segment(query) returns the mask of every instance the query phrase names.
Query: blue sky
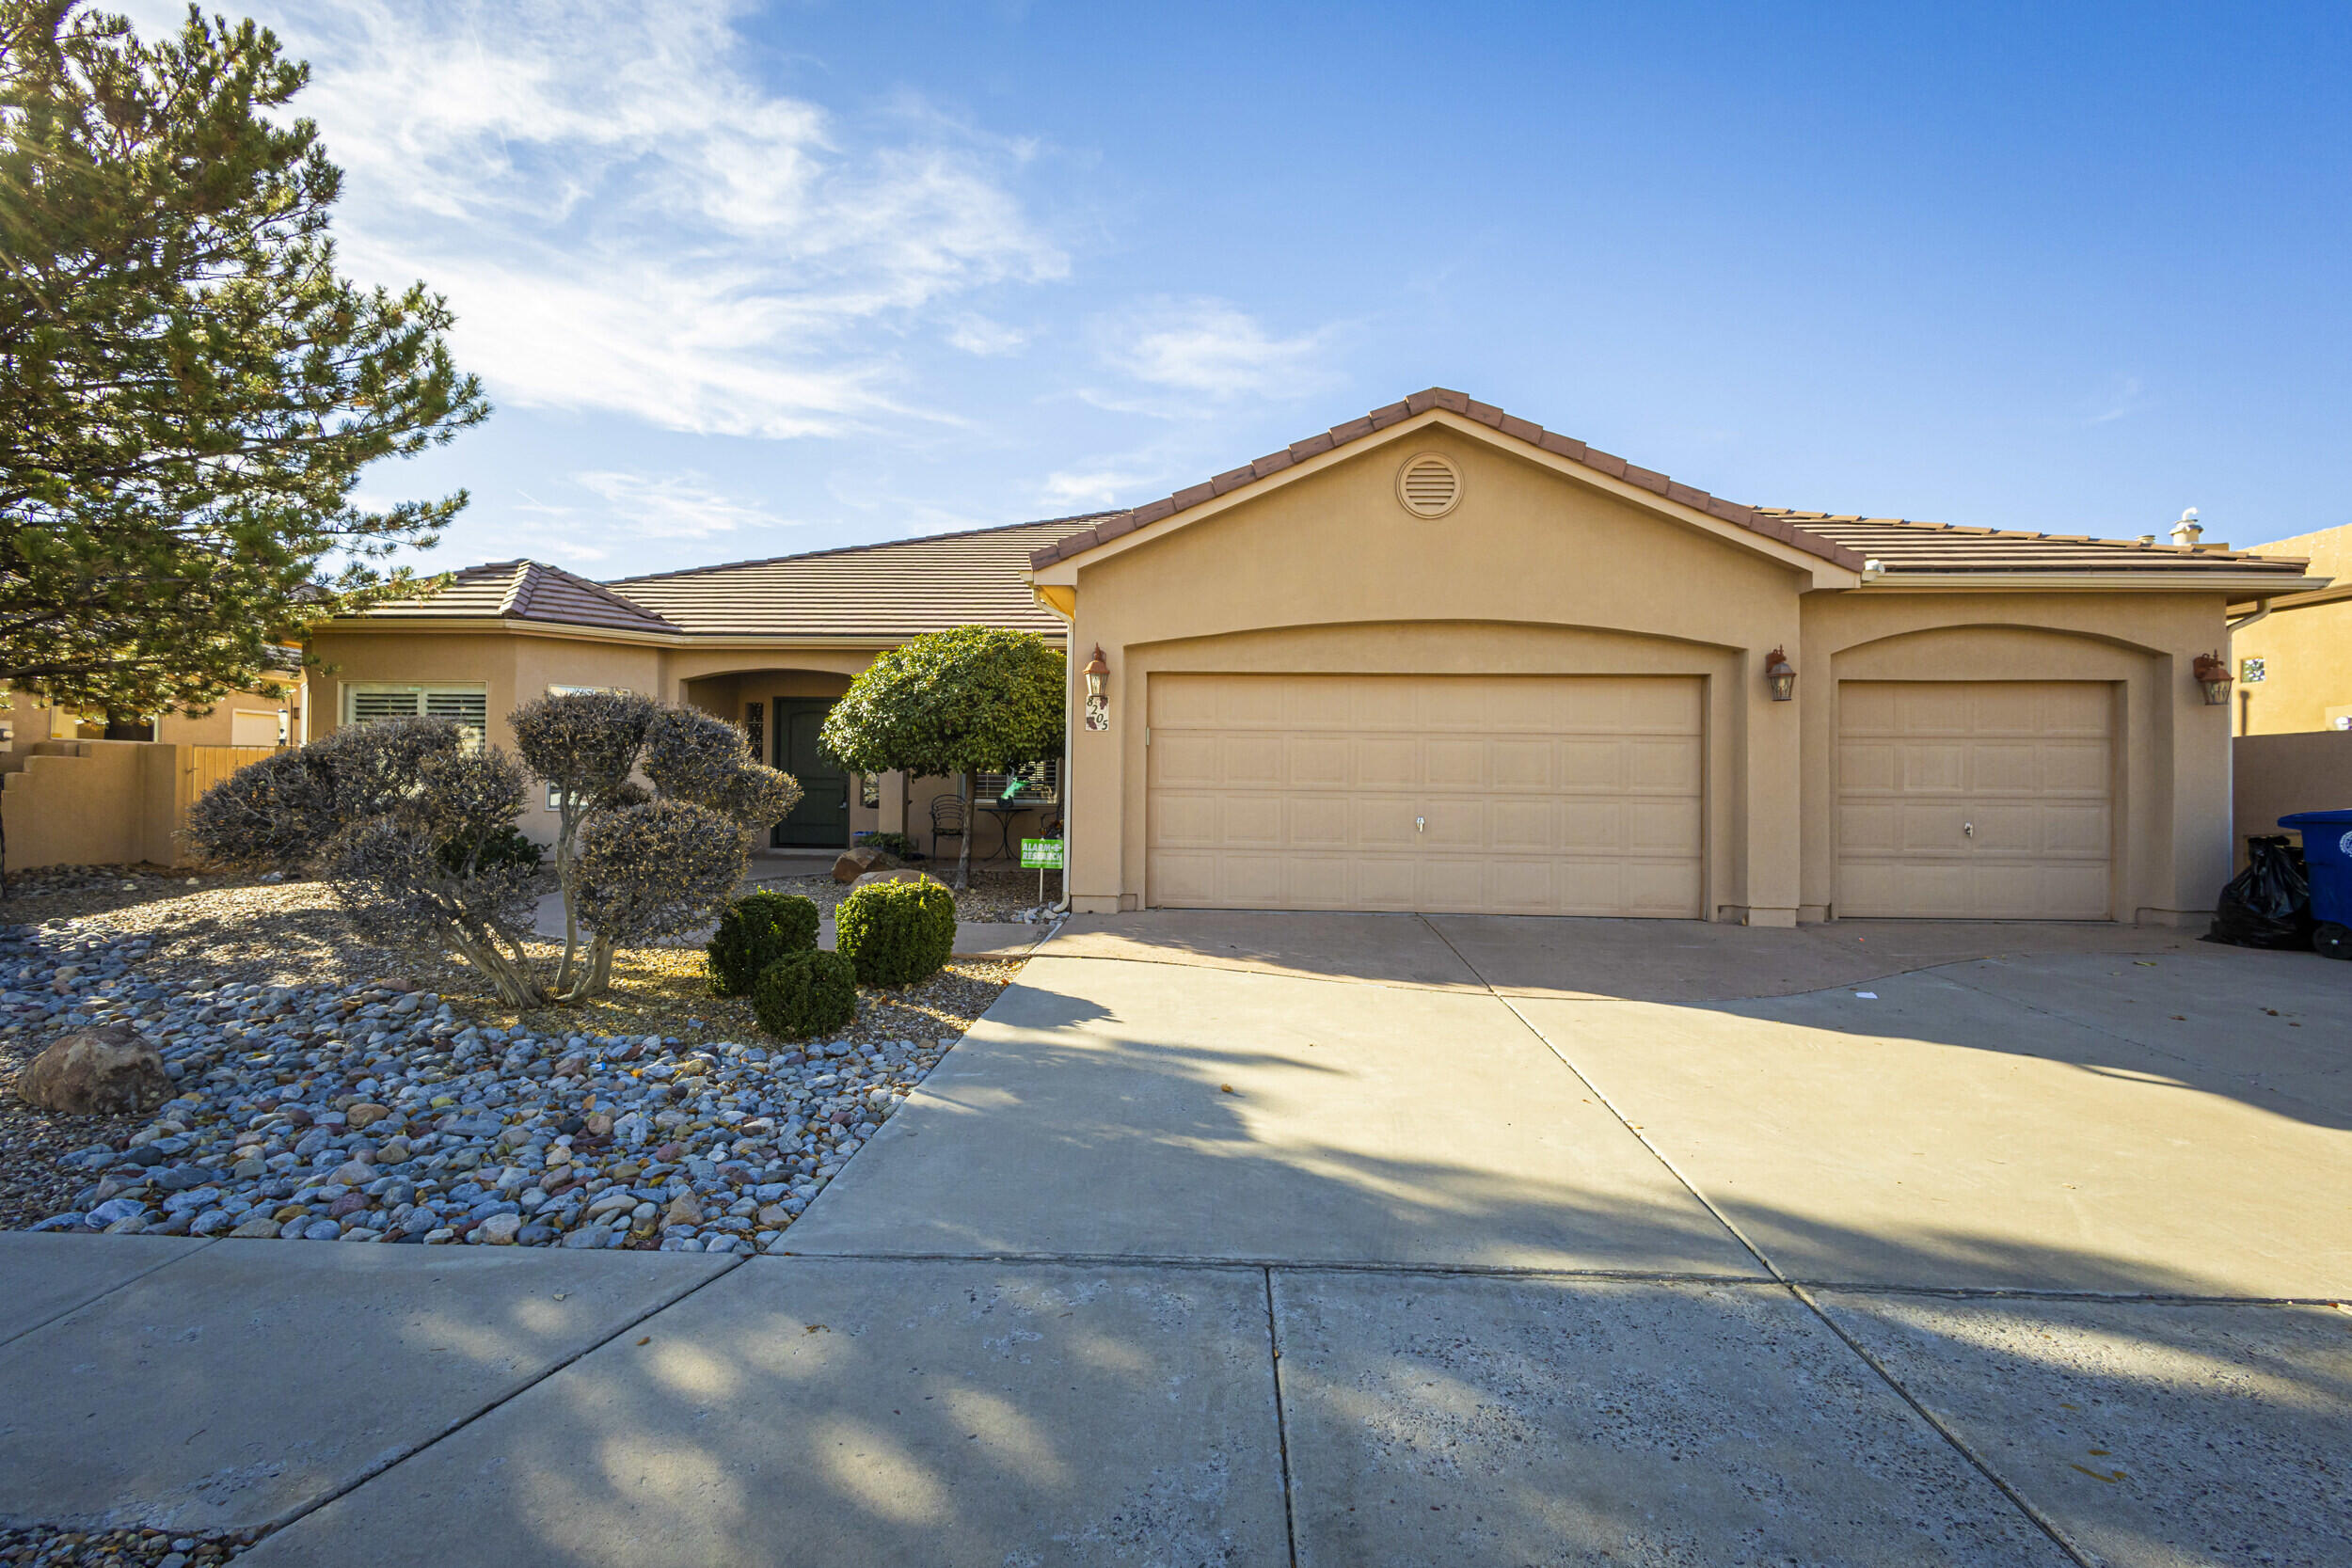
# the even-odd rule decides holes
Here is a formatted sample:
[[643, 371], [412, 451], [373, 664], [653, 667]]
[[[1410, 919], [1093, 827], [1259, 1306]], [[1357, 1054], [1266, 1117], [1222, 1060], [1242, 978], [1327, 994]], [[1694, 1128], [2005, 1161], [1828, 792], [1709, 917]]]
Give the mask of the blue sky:
[[[455, 346], [498, 404], [490, 422], [438, 453], [371, 474], [378, 499], [468, 487], [474, 500], [429, 565], [529, 555], [604, 578], [1142, 502], [1430, 384], [1448, 385], [1738, 500], [2116, 536], [2159, 531], [2194, 504], [2212, 537], [2245, 544], [2350, 522], [2352, 7], [1566, 6], [442, 4], [435, 0], [309, 0], [253, 8], [318, 73], [303, 103], [347, 173], [345, 266], [363, 279], [430, 281], [460, 312]], [[144, 0], [143, 26], [178, 8]]]

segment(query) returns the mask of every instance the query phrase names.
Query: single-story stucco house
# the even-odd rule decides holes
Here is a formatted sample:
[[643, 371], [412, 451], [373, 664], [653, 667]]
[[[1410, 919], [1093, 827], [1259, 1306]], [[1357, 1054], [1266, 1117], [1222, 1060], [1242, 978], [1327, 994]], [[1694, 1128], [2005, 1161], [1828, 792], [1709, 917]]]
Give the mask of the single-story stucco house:
[[1664, 916], [1780, 924], [1851, 916], [2177, 921], [2202, 918], [2230, 872], [2230, 705], [2210, 703], [2197, 659], [2229, 651], [2231, 609], [2319, 589], [2300, 559], [1736, 505], [1451, 391], [1429, 390], [1135, 510], [596, 583], [528, 561], [469, 568], [447, 592], [320, 626], [314, 728], [393, 712], [451, 711], [503, 738], [502, 715], [520, 699], [560, 686], [632, 688], [736, 719], [810, 789], [778, 843], [838, 844], [864, 828], [924, 831], [924, 792], [830, 772], [809, 740], [824, 708], [877, 653], [915, 633], [974, 621], [1039, 630], [1073, 651], [1067, 810], [1072, 902], [1081, 911], [1209, 907]]

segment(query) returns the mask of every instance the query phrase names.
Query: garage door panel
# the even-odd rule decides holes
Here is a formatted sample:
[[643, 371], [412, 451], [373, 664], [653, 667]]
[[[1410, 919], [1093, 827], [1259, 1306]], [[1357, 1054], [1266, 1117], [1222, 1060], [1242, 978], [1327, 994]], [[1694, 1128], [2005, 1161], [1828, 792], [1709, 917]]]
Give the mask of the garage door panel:
[[2112, 816], [2105, 802], [2092, 805], [2046, 808], [2041, 817], [2042, 841], [2039, 847], [2045, 854], [2073, 856], [2092, 856], [2104, 863], [2108, 856], [2112, 836]]
[[1564, 791], [1614, 794], [1627, 788], [1625, 741], [1616, 737], [1587, 739], [1565, 739], [1557, 743], [1560, 786]]
[[1621, 898], [1635, 915], [1671, 916], [1694, 906], [1701, 896], [1701, 885], [1696, 865], [1656, 861], [1621, 863]]
[[1700, 775], [1700, 749], [1694, 737], [1675, 737], [1627, 741], [1624, 769], [1628, 787], [1644, 793], [1679, 790]]
[[1419, 887], [1415, 858], [1398, 856], [1361, 859], [1338, 868], [1342, 872], [1340, 896], [1329, 908], [1408, 910], [1417, 906]]
[[1277, 847], [1286, 842], [1288, 826], [1279, 796], [1226, 796], [1218, 800], [1216, 841], [1225, 847]]
[[2114, 756], [2111, 688], [2094, 682], [1845, 682], [1838, 694], [1838, 911], [1845, 914], [1930, 918], [2103, 919], [2110, 917]]
[[1701, 911], [1703, 683], [1692, 677], [1154, 676], [1148, 699], [1148, 894], [1153, 904], [1697, 916]]
[[1159, 841], [1171, 847], [1200, 847], [1215, 845], [1221, 835], [1217, 819], [1218, 797], [1169, 790], [1157, 798]]
[[1526, 855], [1546, 855], [1561, 847], [1558, 830], [1559, 807], [1554, 801], [1503, 797], [1493, 801], [1490, 808], [1491, 847], [1507, 853]]
[[1964, 744], [1937, 740], [1913, 743], [1900, 752], [1899, 788], [1906, 793], [1928, 791], [1957, 791], [1966, 786], [1968, 752]]
[[1154, 768], [1161, 783], [1168, 787], [1216, 787], [1222, 783], [1220, 757], [1224, 741], [1215, 736], [1169, 736], [1163, 746], [1155, 747]]
[[1348, 847], [1365, 850], [1407, 850], [1413, 847], [1417, 838], [1408, 799], [1379, 796], [1343, 796], [1343, 816], [1349, 823]]
[[1217, 877], [1217, 853], [1169, 847], [1156, 849], [1152, 857], [1152, 874], [1165, 897], [1176, 902], [1187, 904], [1205, 904], [1214, 900], [1219, 892]]
[[1429, 802], [1423, 815], [1426, 826], [1421, 836], [1424, 845], [1438, 850], [1480, 849], [1490, 844], [1492, 831], [1486, 803], [1476, 800], [1441, 800]]
[[1528, 738], [1499, 738], [1488, 743], [1491, 786], [1502, 791], [1547, 792], [1555, 787], [1554, 747], [1549, 740]]
[[1272, 783], [1296, 789], [1345, 790], [1353, 785], [1353, 749], [1345, 737], [1318, 736], [1292, 736], [1281, 741], [1287, 776]]
[[2104, 742], [2069, 741], [2049, 746], [2042, 753], [2040, 787], [2044, 792], [2076, 792], [2104, 800], [2110, 791], [2111, 749]]
[[1685, 847], [1696, 842], [1702, 830], [1701, 814], [1696, 800], [1635, 800], [1627, 803], [1624, 812], [1624, 847], [1647, 853], [1679, 854]]
[[1422, 784], [1420, 743], [1408, 737], [1359, 738], [1353, 743], [1354, 767], [1350, 784], [1359, 789], [1416, 789]]
[[1425, 781], [1432, 788], [1451, 790], [1484, 790], [1492, 784], [1488, 764], [1489, 742], [1482, 738], [1454, 738], [1433, 737], [1424, 743]]
[[1270, 803], [1278, 808], [1281, 816], [1280, 845], [1300, 849], [1340, 852], [1349, 847], [1350, 820], [1347, 797], [1343, 794], [1323, 795], [1287, 795], [1272, 798]]

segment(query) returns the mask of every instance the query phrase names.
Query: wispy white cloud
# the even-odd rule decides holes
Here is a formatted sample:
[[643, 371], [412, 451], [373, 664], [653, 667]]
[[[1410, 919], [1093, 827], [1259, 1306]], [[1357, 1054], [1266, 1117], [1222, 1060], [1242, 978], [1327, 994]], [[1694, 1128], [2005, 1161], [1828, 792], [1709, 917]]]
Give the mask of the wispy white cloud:
[[789, 526], [788, 520], [759, 505], [733, 498], [710, 487], [700, 475], [653, 475], [617, 471], [587, 471], [575, 476], [579, 483], [606, 501], [621, 525], [646, 536], [674, 539], [699, 539], [741, 529]]
[[[903, 102], [872, 131], [853, 128], [826, 107], [772, 91], [749, 74], [730, 0], [263, 0], [256, 8], [315, 75], [295, 107], [318, 120], [327, 150], [348, 172], [338, 225], [350, 271], [396, 285], [420, 276], [452, 298], [461, 363], [483, 373], [496, 401], [515, 405], [619, 411], [669, 430], [780, 437], [842, 430], [912, 411], [898, 393], [893, 333], [936, 313], [962, 325], [955, 302], [983, 287], [1059, 279], [1069, 261], [1027, 216], [1012, 184], [1031, 147], [977, 134]], [[159, 0], [139, 0], [144, 28], [172, 24]]]
[[2102, 400], [2105, 405], [2102, 410], [2091, 415], [2087, 422], [2093, 425], [2116, 421], [2137, 412], [2141, 403], [2142, 383], [2138, 377], [2121, 377], [2118, 388], [2108, 399]]
[[1028, 342], [1028, 333], [973, 312], [967, 312], [950, 322], [946, 341], [951, 347], [975, 356], [992, 357], [1019, 353]]
[[[1085, 392], [1089, 402], [1123, 411], [1172, 413], [1184, 406], [1245, 396], [1291, 395], [1329, 379], [1319, 361], [1331, 335], [1329, 328], [1285, 338], [1270, 334], [1254, 316], [1219, 298], [1151, 299], [1124, 314], [1098, 319], [1093, 329], [1099, 361], [1127, 383], [1127, 388]], [[1184, 394], [1182, 402], [1170, 402], [1168, 393]]]
[[1039, 492], [1048, 505], [1076, 509], [1105, 507], [1137, 500], [1157, 476], [1151, 470], [1113, 466], [1050, 472]]

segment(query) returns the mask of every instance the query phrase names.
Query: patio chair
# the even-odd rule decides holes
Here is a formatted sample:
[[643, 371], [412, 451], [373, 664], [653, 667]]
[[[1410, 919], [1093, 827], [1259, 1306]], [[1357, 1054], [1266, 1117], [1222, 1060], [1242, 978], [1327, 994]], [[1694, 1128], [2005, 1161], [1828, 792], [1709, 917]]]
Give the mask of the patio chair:
[[941, 837], [963, 838], [966, 832], [966, 818], [964, 802], [959, 795], [943, 795], [933, 799], [930, 805], [931, 855], [934, 860], [939, 858], [938, 842]]

